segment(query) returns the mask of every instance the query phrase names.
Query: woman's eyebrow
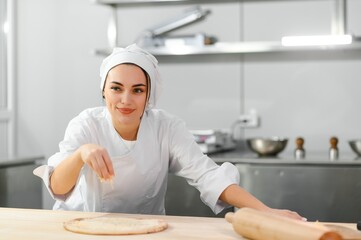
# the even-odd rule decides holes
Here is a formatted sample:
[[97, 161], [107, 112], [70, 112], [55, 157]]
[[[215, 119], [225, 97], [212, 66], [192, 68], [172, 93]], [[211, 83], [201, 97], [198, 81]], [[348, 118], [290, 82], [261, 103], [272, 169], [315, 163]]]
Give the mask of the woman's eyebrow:
[[123, 84], [119, 82], [113, 81], [111, 83], [123, 86]]
[[[132, 85], [132, 87], [144, 87], [142, 86], [146, 87], [146, 85], [141, 83], [139, 84]], [[111, 83], [116, 84], [121, 86], [125, 86], [121, 83], [116, 81], [112, 81]]]
[[146, 85], [144, 84], [136, 84], [132, 86], [135, 87], [142, 87], [142, 86], [146, 87]]

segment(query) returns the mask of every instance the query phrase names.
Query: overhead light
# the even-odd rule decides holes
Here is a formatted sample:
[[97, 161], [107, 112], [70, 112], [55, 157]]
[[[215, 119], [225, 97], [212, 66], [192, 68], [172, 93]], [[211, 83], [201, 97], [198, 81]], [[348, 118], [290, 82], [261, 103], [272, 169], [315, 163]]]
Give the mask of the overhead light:
[[338, 45], [351, 44], [352, 42], [352, 36], [350, 35], [316, 35], [312, 36], [288, 36], [282, 37], [282, 45], [285, 46], [321, 46], [334, 45]]

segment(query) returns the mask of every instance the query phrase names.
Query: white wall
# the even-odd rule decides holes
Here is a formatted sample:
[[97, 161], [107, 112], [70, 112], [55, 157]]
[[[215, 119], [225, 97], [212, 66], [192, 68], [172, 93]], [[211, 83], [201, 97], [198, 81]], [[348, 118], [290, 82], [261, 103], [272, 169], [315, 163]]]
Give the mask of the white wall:
[[[104, 6], [94, 5], [88, 0], [65, 1], [47, 0], [18, 0], [18, 83], [19, 113], [19, 155], [43, 154], [47, 157], [57, 150], [57, 144], [61, 139], [68, 121], [83, 109], [102, 104], [100, 97], [98, 72], [102, 57], [91, 55], [91, 49], [107, 47], [106, 30], [110, 9]], [[241, 74], [240, 55], [233, 56], [221, 56], [181, 57], [177, 59], [165, 57], [159, 59], [164, 82], [164, 91], [159, 105], [186, 120], [191, 129], [207, 128], [228, 128], [240, 112], [241, 97], [240, 78]], [[119, 10], [120, 32], [120, 45], [124, 46], [132, 43], [140, 32], [146, 28], [169, 17], [180, 13], [189, 6], [158, 7], [151, 11], [152, 8], [128, 8]], [[190, 32], [205, 31], [218, 36], [225, 41], [240, 41], [240, 30], [234, 19], [240, 20], [239, 4], [205, 5], [213, 11], [210, 20], [188, 27]], [[223, 16], [229, 16], [226, 20]], [[140, 17], [145, 21], [139, 21]]]
[[[286, 150], [291, 153], [295, 146], [294, 141], [297, 136], [304, 136], [306, 151], [311, 152], [322, 152], [327, 156], [330, 136], [339, 136], [339, 145], [341, 156], [351, 152], [347, 141], [356, 138], [361, 138], [361, 130], [360, 126], [361, 114], [357, 107], [361, 101], [361, 96], [358, 91], [361, 87], [361, 50], [355, 50], [351, 51], [298, 52], [288, 53], [255, 54], [245, 56], [244, 75], [245, 95], [244, 99], [246, 111], [251, 108], [257, 109], [262, 119], [262, 126], [258, 129], [246, 131], [246, 136], [268, 136], [279, 135], [289, 137], [291, 141], [288, 145]], [[268, 39], [279, 39], [284, 35], [329, 34], [331, 27], [330, 23], [334, 1], [322, 1], [285, 1], [247, 4], [244, 9], [246, 26], [244, 35], [245, 40]], [[358, 35], [361, 35], [361, 18], [359, 14], [361, 7], [361, 1], [348, 1], [348, 32]]]
[[[289, 137], [291, 141], [285, 152], [292, 152], [294, 138], [299, 135], [305, 137], [307, 151], [327, 151], [329, 136], [335, 135], [339, 136], [341, 152], [351, 153], [346, 140], [353, 138], [361, 138], [360, 120], [361, 114], [359, 110], [361, 82], [361, 50], [334, 52], [272, 53], [185, 57], [159, 57], [165, 87], [159, 106], [183, 118], [190, 129], [229, 128], [240, 113], [255, 108], [261, 116], [261, 128], [245, 130], [244, 137], [280, 135]], [[107, 47], [106, 30], [110, 9], [105, 6], [95, 5], [88, 0], [17, 0], [18, 34], [17, 46], [18, 112], [18, 152], [20, 156], [44, 155], [48, 157], [55, 152], [69, 120], [85, 108], [103, 104], [100, 97], [98, 70], [102, 58], [91, 54], [91, 49]], [[259, 40], [276, 40], [285, 34], [317, 34], [329, 33], [332, 6], [330, 1], [284, 1], [247, 3], [205, 4], [204, 8], [212, 9], [211, 15], [204, 21], [175, 32], [179, 34], [202, 32], [217, 36], [220, 41]], [[120, 26], [120, 45], [124, 46], [133, 42], [141, 31], [181, 12], [189, 6], [163, 6], [119, 9], [118, 13]], [[350, 32], [361, 35], [361, 1], [349, 1], [348, 27]]]
[[17, 0], [18, 28], [18, 47], [17, 51], [18, 83], [18, 151], [20, 155], [43, 154], [47, 156], [57, 150], [57, 144], [61, 139], [68, 121], [78, 113], [81, 109], [101, 104], [101, 100], [98, 81], [100, 58], [92, 56], [91, 51], [95, 46], [103, 46], [107, 45], [106, 34], [106, 28], [108, 12], [106, 8], [94, 5], [87, 0], [67, 0], [63, 1], [49, 0]]

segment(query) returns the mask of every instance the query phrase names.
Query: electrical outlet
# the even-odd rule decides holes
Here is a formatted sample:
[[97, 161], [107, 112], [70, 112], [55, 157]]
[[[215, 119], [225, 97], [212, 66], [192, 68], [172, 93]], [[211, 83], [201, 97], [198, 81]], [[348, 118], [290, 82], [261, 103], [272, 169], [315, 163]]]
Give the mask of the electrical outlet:
[[239, 116], [237, 122], [238, 123], [237, 125], [244, 128], [252, 128], [259, 127], [260, 123], [260, 121], [259, 117], [255, 111], [250, 111], [250, 113], [248, 114], [244, 114]]

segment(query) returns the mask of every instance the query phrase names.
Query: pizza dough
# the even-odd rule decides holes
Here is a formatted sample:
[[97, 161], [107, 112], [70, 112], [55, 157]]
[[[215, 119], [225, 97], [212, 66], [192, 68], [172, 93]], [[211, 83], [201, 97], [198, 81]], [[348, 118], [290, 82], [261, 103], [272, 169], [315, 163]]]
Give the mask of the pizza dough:
[[159, 219], [141, 219], [121, 217], [96, 217], [94, 218], [79, 218], [68, 221], [63, 224], [64, 228], [69, 231], [78, 233], [98, 235], [119, 235], [142, 234], [158, 232], [165, 230], [169, 225], [164, 221]]

